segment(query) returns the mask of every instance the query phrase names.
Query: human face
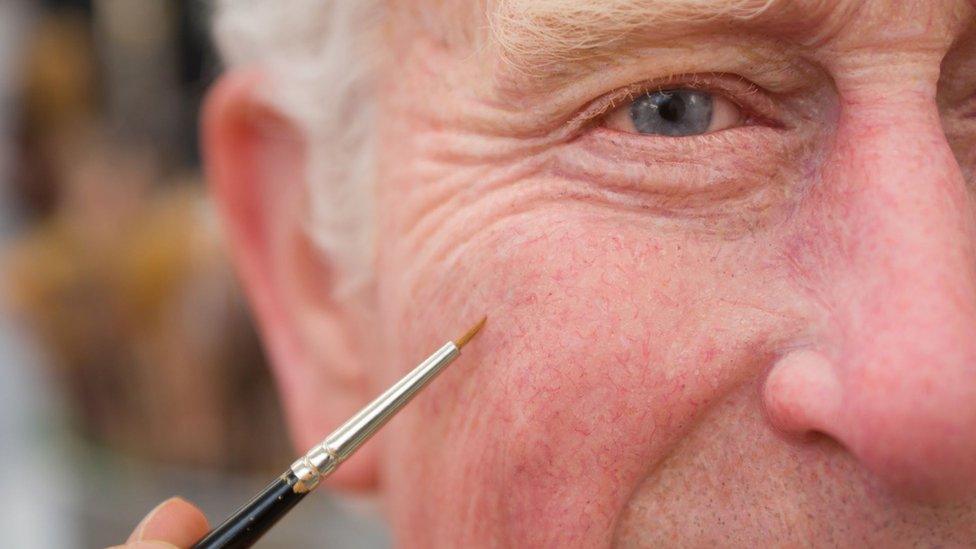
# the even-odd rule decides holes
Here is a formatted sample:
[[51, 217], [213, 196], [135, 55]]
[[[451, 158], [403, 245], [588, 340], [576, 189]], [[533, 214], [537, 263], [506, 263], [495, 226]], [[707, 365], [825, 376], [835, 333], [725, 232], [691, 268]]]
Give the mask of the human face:
[[[378, 304], [388, 361], [377, 384], [397, 378], [429, 349], [486, 313], [489, 323], [462, 358], [385, 434], [381, 473], [397, 538], [406, 546], [794, 545], [807, 544], [894, 546], [972, 544], [976, 539], [976, 231], [972, 188], [976, 152], [976, 14], [968, 1], [774, 2], [762, 13], [742, 18], [724, 2], [684, 2], [686, 10], [669, 10], [663, 0], [527, 1], [493, 3], [485, 20], [447, 2], [437, 22], [395, 14], [388, 41], [396, 53], [380, 89]], [[652, 133], [662, 120], [636, 119], [632, 101], [658, 101], [653, 92], [682, 89], [705, 94], [722, 119], [703, 130], [692, 125], [674, 134]]]

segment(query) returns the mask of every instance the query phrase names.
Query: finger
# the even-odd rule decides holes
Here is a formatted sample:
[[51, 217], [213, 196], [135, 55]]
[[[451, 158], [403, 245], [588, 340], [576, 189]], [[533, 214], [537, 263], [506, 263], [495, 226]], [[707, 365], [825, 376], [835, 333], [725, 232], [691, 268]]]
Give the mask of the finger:
[[127, 540], [127, 544], [143, 541], [162, 541], [178, 547], [188, 547], [205, 535], [209, 529], [208, 523], [203, 513], [189, 502], [175, 496], [165, 501], [152, 510], [139, 524]]
[[114, 546], [107, 549], [182, 549], [173, 544], [161, 541], [135, 541], [122, 545]]

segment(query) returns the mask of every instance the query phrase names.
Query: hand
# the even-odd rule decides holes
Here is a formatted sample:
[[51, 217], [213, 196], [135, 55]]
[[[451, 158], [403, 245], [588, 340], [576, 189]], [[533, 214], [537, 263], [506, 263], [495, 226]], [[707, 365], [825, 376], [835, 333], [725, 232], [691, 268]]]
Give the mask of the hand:
[[174, 496], [160, 504], [147, 514], [137, 526], [124, 545], [116, 546], [117, 548], [134, 549], [163, 549], [184, 548], [188, 547], [197, 541], [209, 531], [208, 521], [200, 510], [185, 500]]

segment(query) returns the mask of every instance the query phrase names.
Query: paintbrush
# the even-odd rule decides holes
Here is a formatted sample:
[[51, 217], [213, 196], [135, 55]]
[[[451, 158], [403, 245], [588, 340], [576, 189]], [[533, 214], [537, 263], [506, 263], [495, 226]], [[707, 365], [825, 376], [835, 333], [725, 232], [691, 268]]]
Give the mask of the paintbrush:
[[409, 373], [291, 465], [289, 469], [219, 526], [211, 531], [192, 547], [199, 549], [232, 548], [250, 547], [325, 478], [331, 474], [380, 428], [384, 425], [445, 367], [460, 356], [460, 351], [482, 327], [486, 320], [485, 316], [457, 340], [449, 341]]

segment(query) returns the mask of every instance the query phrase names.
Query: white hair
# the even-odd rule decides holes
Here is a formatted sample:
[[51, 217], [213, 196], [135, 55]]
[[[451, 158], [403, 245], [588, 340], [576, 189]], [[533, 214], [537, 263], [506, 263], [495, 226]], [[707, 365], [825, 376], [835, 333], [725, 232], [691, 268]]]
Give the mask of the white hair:
[[309, 236], [334, 259], [339, 273], [336, 294], [341, 297], [364, 288], [371, 280], [374, 243], [374, 125], [373, 77], [377, 63], [377, 35], [385, 7], [383, 0], [217, 0], [213, 32], [226, 65], [258, 67], [268, 75], [264, 98], [291, 119], [308, 140], [309, 151], [306, 172], [310, 202], [306, 220]]

